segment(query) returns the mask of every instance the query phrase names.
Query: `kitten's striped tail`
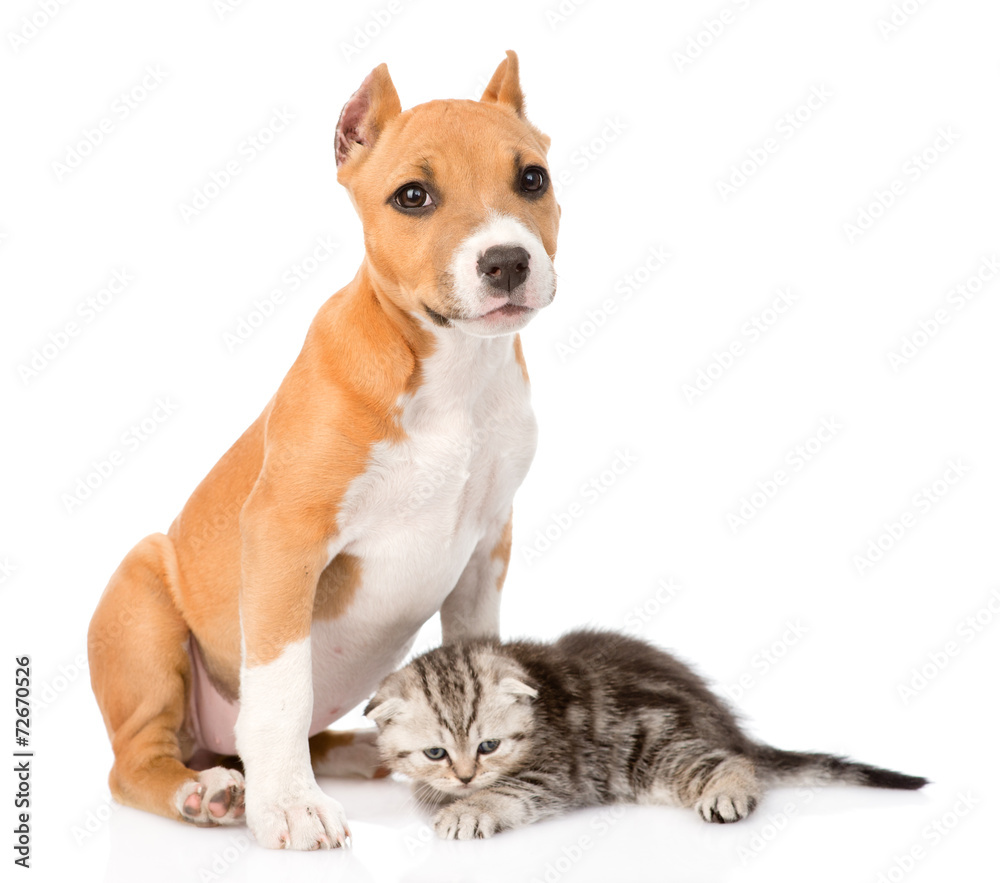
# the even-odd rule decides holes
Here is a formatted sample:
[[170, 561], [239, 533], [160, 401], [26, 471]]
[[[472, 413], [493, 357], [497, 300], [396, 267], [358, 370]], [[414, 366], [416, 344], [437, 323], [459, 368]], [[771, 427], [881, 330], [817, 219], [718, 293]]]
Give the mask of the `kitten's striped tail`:
[[770, 784], [779, 785], [818, 785], [839, 782], [870, 787], [905, 790], [916, 790], [927, 784], [929, 780], [827, 754], [786, 751], [768, 746], [759, 746], [754, 756], [759, 777]]

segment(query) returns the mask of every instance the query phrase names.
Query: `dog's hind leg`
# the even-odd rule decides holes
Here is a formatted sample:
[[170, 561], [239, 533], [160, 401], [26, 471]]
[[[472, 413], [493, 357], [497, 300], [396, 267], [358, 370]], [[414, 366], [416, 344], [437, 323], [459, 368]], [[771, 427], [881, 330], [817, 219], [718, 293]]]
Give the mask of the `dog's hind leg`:
[[112, 794], [118, 802], [171, 818], [206, 825], [242, 822], [244, 782], [240, 772], [217, 767], [198, 773], [184, 766], [181, 740], [191, 680], [191, 668], [186, 645], [190, 632], [174, 601], [179, 575], [173, 543], [164, 534], [149, 535], [130, 551], [112, 577], [93, 616], [88, 633], [88, 651], [92, 685], [110, 737], [115, 758], [109, 779]]
[[309, 744], [312, 767], [316, 776], [378, 778], [383, 778], [389, 774], [388, 769], [382, 765], [376, 745], [377, 730], [373, 728], [354, 731], [342, 731], [324, 730], [310, 737]]

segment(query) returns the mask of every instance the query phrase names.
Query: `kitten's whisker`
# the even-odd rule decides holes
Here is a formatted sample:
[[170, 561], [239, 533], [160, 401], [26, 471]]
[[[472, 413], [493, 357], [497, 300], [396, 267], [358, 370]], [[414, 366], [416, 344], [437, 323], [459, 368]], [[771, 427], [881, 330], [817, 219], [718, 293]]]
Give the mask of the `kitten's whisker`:
[[407, 800], [401, 808], [405, 811], [413, 811], [418, 815], [432, 815], [442, 804], [429, 787], [418, 782], [410, 781], [410, 792]]

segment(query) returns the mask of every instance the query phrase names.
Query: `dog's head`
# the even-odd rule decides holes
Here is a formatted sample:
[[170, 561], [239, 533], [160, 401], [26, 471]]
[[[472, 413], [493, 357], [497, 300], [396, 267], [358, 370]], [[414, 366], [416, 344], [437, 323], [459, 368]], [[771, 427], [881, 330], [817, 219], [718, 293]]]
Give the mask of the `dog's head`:
[[519, 331], [538, 310], [548, 305], [555, 295], [554, 257], [560, 210], [555, 199], [545, 159], [550, 140], [524, 117], [516, 53], [508, 51], [479, 101], [439, 99], [403, 112], [385, 64], [376, 67], [346, 104], [338, 122], [336, 140], [338, 179], [347, 189], [363, 223], [369, 270], [382, 291], [401, 309], [443, 326], [452, 326], [472, 335], [490, 337]]

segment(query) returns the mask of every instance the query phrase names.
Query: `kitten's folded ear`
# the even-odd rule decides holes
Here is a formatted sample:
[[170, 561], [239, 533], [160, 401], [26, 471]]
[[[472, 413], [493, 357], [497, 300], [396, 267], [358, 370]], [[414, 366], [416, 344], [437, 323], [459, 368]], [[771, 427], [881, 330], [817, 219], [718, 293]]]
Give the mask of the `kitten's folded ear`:
[[386, 723], [393, 717], [397, 715], [402, 710], [404, 703], [402, 699], [396, 697], [392, 697], [382, 700], [377, 694], [368, 704], [364, 710], [363, 714], [375, 723], [380, 726]]
[[523, 696], [532, 699], [536, 699], [538, 695], [537, 691], [533, 688], [519, 679], [514, 677], [505, 677], [499, 683], [498, 688], [500, 692], [518, 698]]

